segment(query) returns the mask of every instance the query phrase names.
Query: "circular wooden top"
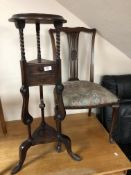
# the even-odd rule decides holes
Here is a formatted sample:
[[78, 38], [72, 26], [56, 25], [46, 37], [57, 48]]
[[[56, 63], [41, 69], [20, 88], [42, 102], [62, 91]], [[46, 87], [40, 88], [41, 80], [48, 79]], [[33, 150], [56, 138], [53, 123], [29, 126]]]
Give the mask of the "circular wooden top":
[[38, 23], [49, 24], [53, 24], [55, 22], [59, 22], [64, 23], [68, 22], [61, 16], [52, 14], [48, 14], [32, 13], [24, 13], [20, 14], [14, 14], [9, 20], [10, 22], [14, 22], [22, 20], [23, 21], [25, 21], [25, 23]]

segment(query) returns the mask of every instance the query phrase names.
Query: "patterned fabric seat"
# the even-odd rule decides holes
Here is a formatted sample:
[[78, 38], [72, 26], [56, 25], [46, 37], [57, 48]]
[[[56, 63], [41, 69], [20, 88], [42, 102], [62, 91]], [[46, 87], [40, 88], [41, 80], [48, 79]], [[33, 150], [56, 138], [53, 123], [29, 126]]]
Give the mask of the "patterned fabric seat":
[[68, 106], [72, 107], [74, 106], [83, 107], [83, 106], [87, 107], [107, 104], [113, 103], [117, 103], [118, 102], [118, 98], [116, 96], [106, 89], [98, 84], [87, 81], [68, 81], [64, 83], [63, 82], [64, 87], [63, 96], [64, 105], [65, 107]]

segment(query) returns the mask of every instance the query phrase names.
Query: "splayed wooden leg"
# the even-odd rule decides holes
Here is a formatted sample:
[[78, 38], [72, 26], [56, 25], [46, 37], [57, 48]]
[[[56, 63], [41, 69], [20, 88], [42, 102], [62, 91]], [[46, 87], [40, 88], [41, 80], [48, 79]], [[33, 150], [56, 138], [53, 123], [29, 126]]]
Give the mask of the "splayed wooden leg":
[[63, 143], [64, 144], [68, 154], [69, 154], [71, 158], [77, 161], [80, 161], [81, 160], [80, 156], [74, 153], [73, 153], [71, 145], [71, 139], [67, 136], [61, 133], [61, 121], [57, 120], [56, 119], [57, 132], [57, 136], [58, 142], [57, 146], [60, 146], [59, 149], [61, 150], [61, 143]]
[[14, 167], [11, 173], [11, 174], [15, 174], [19, 171], [20, 171], [22, 167], [25, 160], [28, 149], [32, 146], [32, 142], [29, 140], [24, 141], [20, 146], [19, 151], [19, 160], [18, 164]]

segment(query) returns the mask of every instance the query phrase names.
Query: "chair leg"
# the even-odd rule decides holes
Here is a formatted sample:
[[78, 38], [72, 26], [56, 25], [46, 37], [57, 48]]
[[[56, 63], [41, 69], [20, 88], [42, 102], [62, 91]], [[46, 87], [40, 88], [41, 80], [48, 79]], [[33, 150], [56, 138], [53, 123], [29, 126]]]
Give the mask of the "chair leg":
[[109, 141], [110, 143], [114, 143], [115, 141], [113, 139], [112, 135], [115, 128], [118, 114], [119, 110], [119, 105], [113, 105], [112, 108], [112, 119], [111, 126], [109, 134]]
[[91, 116], [91, 108], [89, 108], [88, 115], [89, 116]]
[[5, 121], [2, 107], [1, 100], [0, 101], [0, 121], [3, 133], [6, 134], [7, 134], [7, 130]]

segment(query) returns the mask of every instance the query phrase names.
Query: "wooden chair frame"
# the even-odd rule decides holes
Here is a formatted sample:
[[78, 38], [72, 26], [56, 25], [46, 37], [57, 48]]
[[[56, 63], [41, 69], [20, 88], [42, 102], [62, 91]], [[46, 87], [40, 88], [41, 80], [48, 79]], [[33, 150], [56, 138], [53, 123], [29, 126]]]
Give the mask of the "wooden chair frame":
[[[90, 82], [94, 82], [94, 45], [95, 41], [96, 29], [90, 29], [83, 27], [72, 27], [74, 28], [68, 27], [62, 27], [59, 31], [64, 33], [68, 35], [67, 36], [69, 47], [69, 58], [70, 62], [69, 79], [67, 80], [72, 81], [79, 81], [78, 74], [78, 48], [79, 36], [80, 32], [82, 32], [87, 33], [92, 35], [91, 48], [90, 73]], [[89, 109], [88, 115], [91, 116], [91, 109], [94, 108], [106, 106], [111, 106], [112, 108], [112, 122], [110, 131], [109, 136], [109, 140], [112, 144], [113, 141], [112, 134], [115, 127], [116, 122], [118, 113], [119, 106], [119, 102], [115, 103], [108, 103], [100, 105], [92, 106], [79, 106], [81, 107], [75, 106], [65, 106], [65, 109]], [[53, 58], [56, 59], [56, 43], [55, 39], [56, 29], [50, 29], [49, 31], [52, 45], [53, 53]], [[60, 150], [61, 145], [62, 144], [58, 143], [58, 150]], [[59, 126], [60, 128], [62, 127], [60, 126]]]

